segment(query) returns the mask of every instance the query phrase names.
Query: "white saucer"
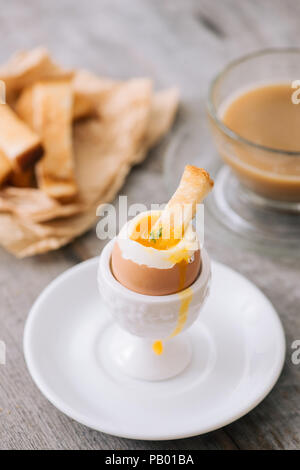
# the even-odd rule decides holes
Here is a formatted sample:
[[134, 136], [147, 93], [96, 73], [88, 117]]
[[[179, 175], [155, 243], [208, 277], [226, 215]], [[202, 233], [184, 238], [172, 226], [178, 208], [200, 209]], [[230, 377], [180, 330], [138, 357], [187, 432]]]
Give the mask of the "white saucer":
[[100, 299], [96, 281], [98, 257], [80, 264], [62, 274], [43, 291], [31, 309], [24, 332], [24, 351], [28, 368], [37, 386], [52, 404], [71, 418], [94, 429], [114, 435], [136, 439], [160, 440], [182, 438], [208, 432], [230, 423], [253, 409], [271, 390], [278, 378], [283, 366], [285, 351], [285, 337], [279, 318], [268, 299], [251, 283], [239, 274], [223, 265], [213, 262], [211, 293], [197, 321], [188, 332], [192, 341], [193, 356], [190, 364], [180, 375], [168, 380], [157, 382], [149, 382], [137, 380], [123, 374], [109, 358], [107, 341], [111, 334], [112, 328], [116, 328]]

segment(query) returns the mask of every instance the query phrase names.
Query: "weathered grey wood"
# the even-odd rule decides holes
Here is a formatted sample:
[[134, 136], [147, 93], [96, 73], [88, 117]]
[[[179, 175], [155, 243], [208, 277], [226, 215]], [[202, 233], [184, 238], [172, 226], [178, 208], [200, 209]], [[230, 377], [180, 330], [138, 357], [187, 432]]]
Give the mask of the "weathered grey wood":
[[[201, 150], [204, 166], [216, 158], [205, 124], [205, 100], [208, 84], [213, 75], [230, 59], [246, 52], [263, 47], [299, 45], [300, 2], [293, 0], [240, 1], [236, 0], [214, 1], [208, 0], [89, 0], [85, 2], [61, 0], [49, 2], [0, 0], [0, 61], [19, 48], [43, 44], [49, 47], [62, 63], [87, 67], [99, 73], [115, 77], [152, 76], [159, 87], [176, 84], [181, 88], [183, 102], [176, 128], [186, 124], [196, 137], [190, 145], [191, 152]], [[0, 449], [7, 449], [290, 449], [300, 448], [300, 367], [292, 364], [290, 358], [290, 344], [295, 339], [300, 339], [300, 266], [297, 260], [273, 259], [222, 244], [212, 229], [206, 226], [206, 244], [213, 257], [233, 267], [255, 282], [269, 297], [279, 312], [287, 335], [287, 357], [284, 371], [274, 390], [254, 411], [226, 428], [203, 436], [170, 442], [148, 442], [120, 439], [90, 430], [66, 417], [52, 406], [35, 387], [25, 367], [22, 350], [22, 336], [25, 319], [34, 300], [51, 279], [64, 270], [84, 259], [97, 255], [102, 245], [92, 230], [69, 246], [54, 253], [20, 261], [0, 250], [0, 338], [7, 343], [7, 366], [0, 366]], [[163, 144], [152, 152], [145, 163], [133, 170], [122, 191], [133, 202], [160, 202], [168, 197], [162, 181]]]

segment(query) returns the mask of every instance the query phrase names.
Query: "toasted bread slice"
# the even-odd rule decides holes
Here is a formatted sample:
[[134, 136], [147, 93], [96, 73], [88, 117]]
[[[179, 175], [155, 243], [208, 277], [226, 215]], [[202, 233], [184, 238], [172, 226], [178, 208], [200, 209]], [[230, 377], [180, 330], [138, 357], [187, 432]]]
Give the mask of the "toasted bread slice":
[[[101, 102], [114, 87], [116, 87], [118, 82], [96, 76], [89, 72], [84, 70], [76, 71], [72, 80], [73, 98], [73, 120], [81, 119], [82, 118], [93, 115]], [[33, 85], [23, 89], [23, 90], [15, 104], [15, 109], [18, 115], [32, 127], [33, 125], [33, 95], [34, 85]]]
[[6, 96], [8, 104], [12, 104], [20, 91], [24, 88], [39, 80], [51, 78], [69, 77], [73, 75], [72, 71], [63, 69], [63, 68], [53, 62], [47, 50], [43, 47], [38, 47], [28, 51], [20, 51], [15, 54], [4, 64], [0, 66], [0, 79], [4, 81], [6, 86]]
[[157, 234], [165, 238], [171, 237], [175, 239], [180, 239], [189, 223], [195, 215], [197, 208], [197, 204], [201, 203], [203, 200], [211, 190], [214, 183], [207, 171], [202, 168], [199, 168], [191, 165], [187, 165], [184, 170], [180, 183], [176, 191], [164, 209], [160, 217], [154, 225], [152, 232], [152, 236], [155, 238]]
[[37, 83], [34, 87], [33, 92], [33, 127], [38, 133], [44, 145], [45, 153], [42, 159], [36, 166], [36, 173], [38, 186], [48, 195], [62, 202], [66, 202], [71, 200], [77, 195], [77, 186], [75, 182], [72, 141], [72, 128], [73, 96], [71, 84], [70, 80], [52, 80]]
[[34, 168], [28, 168], [30, 169], [24, 171], [18, 170], [14, 170], [10, 176], [9, 177], [8, 182], [13, 186], [20, 188], [30, 188], [34, 186], [35, 181], [35, 177]]
[[0, 186], [7, 180], [12, 173], [13, 169], [11, 161], [6, 157], [4, 153], [0, 150]]
[[[23, 90], [15, 104], [15, 110], [20, 117], [34, 130], [34, 105], [33, 101], [34, 97], [35, 85], [28, 87]], [[75, 93], [73, 101], [72, 119], [74, 120], [89, 116], [93, 114], [95, 107], [90, 98], [82, 94], [76, 95]]]
[[33, 129], [34, 129], [33, 117], [33, 86], [32, 86], [25, 88], [16, 102], [14, 108], [19, 117], [25, 122]]
[[11, 162], [12, 166], [20, 169], [21, 170], [26, 170], [36, 162], [43, 155], [43, 148], [39, 136], [26, 125], [7, 104], [0, 104], [0, 149]]

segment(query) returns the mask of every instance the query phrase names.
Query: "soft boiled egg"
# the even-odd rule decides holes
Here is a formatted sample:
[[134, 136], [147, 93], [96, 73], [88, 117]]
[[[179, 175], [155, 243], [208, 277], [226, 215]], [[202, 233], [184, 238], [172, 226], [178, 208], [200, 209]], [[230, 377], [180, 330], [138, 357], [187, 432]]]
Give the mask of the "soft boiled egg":
[[[190, 286], [199, 275], [201, 267], [200, 244], [191, 222], [184, 231], [183, 237], [177, 240], [172, 239], [151, 238], [151, 228], [160, 216], [161, 211], [148, 211], [140, 214], [124, 225], [116, 239], [112, 253], [111, 266], [113, 275], [122, 285], [135, 292], [146, 295], [166, 295], [180, 292]], [[141, 236], [145, 226], [147, 226], [148, 237]]]

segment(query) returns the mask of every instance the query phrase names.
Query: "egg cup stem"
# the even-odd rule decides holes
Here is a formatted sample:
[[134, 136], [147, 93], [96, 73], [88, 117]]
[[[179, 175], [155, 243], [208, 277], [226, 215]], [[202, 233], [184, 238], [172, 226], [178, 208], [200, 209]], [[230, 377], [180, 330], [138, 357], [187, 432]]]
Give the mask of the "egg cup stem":
[[155, 381], [168, 379], [179, 374], [187, 367], [191, 360], [192, 354], [192, 349], [187, 332], [170, 339], [163, 340], [163, 352], [160, 354], [156, 354], [153, 349], [153, 339], [135, 336], [123, 330], [116, 325], [113, 329], [110, 344], [110, 353], [113, 363], [125, 374], [140, 380]]

